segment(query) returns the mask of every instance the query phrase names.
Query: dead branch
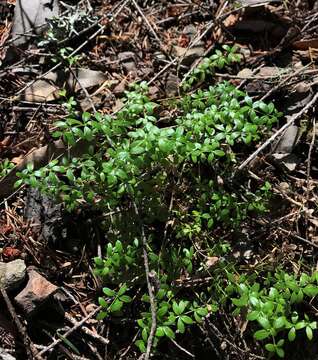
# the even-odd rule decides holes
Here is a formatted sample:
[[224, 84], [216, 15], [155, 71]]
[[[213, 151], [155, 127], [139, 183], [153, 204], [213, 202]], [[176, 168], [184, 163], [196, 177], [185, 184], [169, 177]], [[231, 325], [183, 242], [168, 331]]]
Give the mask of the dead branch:
[[267, 140], [252, 154], [238, 167], [238, 170], [242, 170], [262, 151], [270, 144], [280, 135], [300, 117], [308, 111], [316, 102], [318, 98], [318, 93], [316, 93], [310, 102], [300, 111], [296, 114], [292, 116], [288, 122], [284, 125], [275, 133]]

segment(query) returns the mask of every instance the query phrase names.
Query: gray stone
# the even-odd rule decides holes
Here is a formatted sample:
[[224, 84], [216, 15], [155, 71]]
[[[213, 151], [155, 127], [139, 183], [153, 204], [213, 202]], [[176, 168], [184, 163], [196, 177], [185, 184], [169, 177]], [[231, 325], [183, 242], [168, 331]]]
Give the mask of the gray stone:
[[127, 73], [136, 73], [137, 69], [135, 61], [135, 55], [133, 52], [127, 51], [128, 52], [123, 52], [118, 54], [118, 57], [121, 63], [121, 64]]
[[191, 40], [197, 32], [197, 30], [195, 26], [191, 24], [186, 26], [185, 26], [182, 32], [184, 34], [190, 36]]
[[286, 154], [290, 154], [293, 150], [297, 140], [298, 132], [298, 126], [294, 125], [292, 125], [288, 127], [279, 141], [275, 149], [275, 153]]
[[26, 266], [23, 260], [19, 259], [6, 263], [0, 262], [0, 288], [3, 288], [7, 290], [13, 290], [18, 288], [25, 278], [26, 272]]
[[200, 44], [197, 45], [190, 49], [177, 46], [174, 47], [174, 52], [176, 56], [181, 58], [181, 64], [186, 66], [190, 66], [194, 61], [204, 56], [204, 47]]
[[41, 32], [47, 23], [47, 19], [51, 18], [58, 15], [59, 9], [59, 5], [57, 0], [20, 0], [16, 1], [13, 25], [11, 34], [13, 38], [17, 37], [14, 41], [14, 45], [21, 45], [27, 42], [29, 38], [28, 36], [24, 36], [16, 37], [20, 34], [26, 34], [30, 35], [34, 32], [37, 33]]
[[0, 360], [16, 360], [16, 358], [14, 357], [6, 350], [0, 347]]
[[170, 74], [169, 74], [166, 81], [166, 88], [165, 86], [166, 96], [168, 97], [172, 97], [178, 94], [180, 80], [176, 75]]

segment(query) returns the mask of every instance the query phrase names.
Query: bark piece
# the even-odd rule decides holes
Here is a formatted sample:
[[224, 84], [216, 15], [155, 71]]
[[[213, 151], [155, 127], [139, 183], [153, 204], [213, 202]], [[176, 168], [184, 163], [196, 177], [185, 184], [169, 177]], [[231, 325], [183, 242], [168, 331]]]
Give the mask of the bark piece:
[[15, 298], [15, 300], [20, 307], [25, 311], [27, 315], [31, 315], [33, 313], [49, 299], [59, 288], [47, 280], [33, 269], [28, 271], [29, 280], [26, 286]]

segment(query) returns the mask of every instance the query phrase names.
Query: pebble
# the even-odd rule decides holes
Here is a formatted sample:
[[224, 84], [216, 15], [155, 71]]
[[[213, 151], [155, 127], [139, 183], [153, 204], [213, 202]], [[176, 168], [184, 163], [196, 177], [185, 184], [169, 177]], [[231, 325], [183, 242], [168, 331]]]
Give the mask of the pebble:
[[1, 290], [3, 288], [10, 291], [10, 290], [14, 290], [18, 288], [21, 284], [25, 278], [26, 272], [26, 266], [23, 260], [19, 259], [17, 259], [7, 263], [0, 262], [0, 286]]

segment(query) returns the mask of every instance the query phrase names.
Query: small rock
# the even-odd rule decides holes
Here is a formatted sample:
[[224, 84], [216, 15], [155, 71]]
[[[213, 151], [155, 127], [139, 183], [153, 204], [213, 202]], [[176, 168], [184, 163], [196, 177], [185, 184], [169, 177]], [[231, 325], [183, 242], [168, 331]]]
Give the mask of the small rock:
[[14, 40], [14, 44], [17, 46], [21, 45], [29, 41], [30, 37], [26, 36], [17, 36], [20, 34], [25, 34], [30, 32], [30, 29], [37, 34], [42, 31], [45, 26], [42, 24], [46, 24], [48, 19], [58, 16], [59, 10], [59, 2], [55, 0], [49, 2], [45, 0], [33, 0], [31, 3], [27, 0], [18, 0], [15, 5], [13, 25], [11, 31], [11, 35]]
[[165, 92], [166, 90], [166, 96], [168, 97], [172, 97], [178, 94], [179, 84], [180, 84], [180, 80], [176, 75], [170, 74], [169, 74], [166, 81]]
[[294, 90], [298, 93], [308, 93], [311, 89], [311, 84], [304, 81], [299, 83], [294, 87]]
[[16, 360], [16, 358], [14, 357], [6, 350], [0, 347], [0, 360]]
[[193, 62], [199, 58], [204, 56], [204, 49], [203, 45], [199, 44], [190, 49], [181, 47], [179, 46], [174, 46], [174, 52], [176, 56], [181, 58], [181, 65], [190, 66]]
[[124, 62], [130, 60], [134, 60], [135, 58], [135, 53], [130, 51], [124, 51], [126, 52], [122, 52], [118, 54], [118, 56], [119, 60]]
[[157, 99], [159, 96], [159, 90], [157, 86], [150, 86], [149, 89], [149, 95], [152, 100]]
[[253, 72], [252, 70], [248, 68], [246, 68], [242, 69], [242, 70], [238, 72], [237, 76], [240, 78], [252, 78], [253, 76]]
[[283, 134], [283, 135], [280, 139], [275, 149], [275, 153], [289, 154], [292, 152], [297, 140], [298, 130], [298, 126], [294, 125], [290, 125], [286, 130]]
[[286, 191], [284, 192], [290, 191], [290, 185], [286, 182], [282, 182], [279, 184], [279, 188], [284, 191]]
[[28, 271], [29, 280], [26, 286], [15, 298], [15, 300], [26, 313], [28, 315], [32, 314], [36, 310], [58, 290], [58, 287], [54, 285], [47, 280], [41, 275], [36, 272], [36, 271], [32, 269]]
[[157, 61], [162, 62], [160, 61], [165, 61], [166, 59], [166, 55], [159, 51], [158, 51], [154, 53], [154, 57]]
[[192, 39], [194, 36], [197, 32], [197, 30], [195, 26], [191, 24], [186, 26], [185, 26], [182, 32], [183, 34], [191, 36]]
[[126, 89], [127, 85], [127, 83], [126, 79], [123, 79], [118, 85], [117, 84], [113, 90], [113, 93], [118, 96], [122, 95]]
[[282, 69], [281, 69], [277, 67], [263, 66], [259, 71], [257, 75], [263, 77], [268, 78], [272, 77], [276, 77], [280, 76], [283, 72]]
[[135, 61], [135, 55], [133, 52], [127, 51], [128, 52], [123, 52], [118, 54], [118, 57], [123, 67], [127, 73], [132, 72], [132, 73], [136, 73], [137, 71], [137, 69]]
[[23, 281], [25, 277], [26, 271], [26, 266], [23, 260], [19, 259], [6, 263], [0, 262], [0, 288], [3, 288], [7, 290], [14, 290], [18, 288], [19, 286]]
[[273, 158], [276, 164], [283, 167], [286, 170], [291, 172], [295, 170], [297, 166], [300, 162], [301, 161], [299, 157], [298, 157], [294, 154], [288, 154], [274, 153], [273, 156]]

